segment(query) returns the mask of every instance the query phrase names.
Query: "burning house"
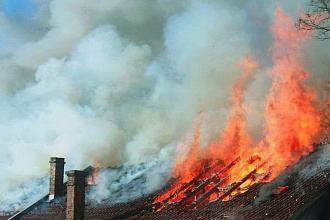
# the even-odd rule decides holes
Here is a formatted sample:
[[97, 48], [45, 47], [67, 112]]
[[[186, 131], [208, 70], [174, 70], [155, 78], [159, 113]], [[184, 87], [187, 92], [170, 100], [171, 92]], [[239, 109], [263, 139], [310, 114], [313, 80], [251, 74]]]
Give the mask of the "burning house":
[[[327, 46], [310, 40], [307, 34], [296, 29], [291, 4], [283, 10], [280, 3], [267, 5], [254, 2], [216, 0], [198, 1], [102, 1], [99, 5], [84, 1], [71, 1], [53, 0], [46, 3], [29, 2], [22, 6], [31, 9], [20, 17], [13, 12], [9, 1], [0, 1], [0, 27], [20, 23], [14, 34], [26, 31], [27, 39], [16, 39], [24, 45], [18, 49], [6, 47], [4, 54], [0, 51], [0, 71], [9, 72], [0, 81], [1, 98], [0, 121], [0, 168], [4, 174], [0, 176], [0, 219], [60, 219], [75, 220], [114, 219], [330, 219], [330, 142], [317, 143], [322, 136], [322, 119], [326, 110], [325, 78], [324, 73], [329, 67]], [[50, 158], [49, 165], [44, 159], [54, 155], [60, 156]], [[34, 30], [22, 30], [23, 25]], [[30, 12], [32, 20], [26, 19]]]
[[[90, 167], [83, 171], [67, 171], [68, 181], [61, 185], [50, 180], [50, 193], [42, 199], [13, 216], [4, 216], [0, 219], [56, 219], [167, 219], [329, 219], [330, 215], [329, 207], [330, 191], [330, 164], [325, 165], [324, 161], [328, 160], [330, 146], [326, 144], [316, 146], [314, 153], [301, 157], [297, 163], [287, 168], [270, 182], [264, 181], [270, 176], [269, 172], [261, 176], [257, 171], [261, 165], [245, 176], [241, 180], [225, 186], [230, 170], [236, 166], [240, 159], [238, 158], [228, 165], [222, 162], [204, 163], [203, 171], [189, 182], [182, 185], [170, 194], [165, 193], [176, 184], [173, 178], [164, 189], [129, 202], [113, 204], [103, 203], [95, 204], [87, 197], [85, 202], [85, 195], [96, 186], [92, 179], [97, 169]], [[62, 178], [54, 173], [63, 173], [63, 169], [53, 171], [51, 163], [50, 179]], [[53, 191], [64, 187], [63, 193], [54, 197]], [[50, 162], [57, 160], [57, 165], [64, 162], [61, 158], [52, 158]], [[140, 176], [131, 184], [136, 184], [144, 176]], [[253, 184], [245, 184], [253, 180]], [[163, 194], [169, 195], [164, 199]], [[215, 169], [218, 165], [222, 169]], [[252, 164], [251, 160], [246, 164]]]

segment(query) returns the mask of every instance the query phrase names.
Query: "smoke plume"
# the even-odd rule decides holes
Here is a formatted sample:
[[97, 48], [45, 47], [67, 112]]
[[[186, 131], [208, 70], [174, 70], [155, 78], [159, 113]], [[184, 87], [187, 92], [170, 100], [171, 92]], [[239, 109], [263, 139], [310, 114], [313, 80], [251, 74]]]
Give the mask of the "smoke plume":
[[[47, 193], [49, 156], [66, 157], [66, 169], [83, 169], [89, 165], [98, 166], [123, 166], [130, 176], [116, 170], [99, 174], [103, 182], [91, 195], [96, 201], [111, 200], [122, 184], [127, 186], [134, 175], [147, 175], [141, 189], [135, 194], [121, 196], [121, 202], [161, 188], [163, 182], [170, 177], [171, 165], [176, 154], [175, 147], [189, 135], [196, 115], [203, 111], [203, 134], [201, 138], [203, 143], [217, 139], [228, 109], [231, 89], [241, 72], [237, 65], [241, 58], [249, 56], [260, 62], [256, 77], [246, 92], [245, 102], [252, 110], [247, 113], [249, 128], [255, 139], [263, 135], [263, 118], [259, 112], [264, 110], [265, 92], [269, 90], [270, 82], [268, 71], [273, 64], [268, 50], [273, 42], [270, 29], [276, 4], [271, 0], [261, 3], [257, 1], [193, 0], [151, 0], [113, 0], [96, 2], [88, 0], [35, 0], [17, 1], [1, 0], [0, 5], [0, 123], [0, 212], [18, 210]], [[303, 50], [303, 63], [312, 75], [309, 84], [318, 86], [321, 94], [329, 67], [329, 45], [311, 38]], [[284, 11], [295, 17], [298, 10], [303, 11], [304, 2], [281, 0]], [[102, 194], [102, 189], [109, 193]]]

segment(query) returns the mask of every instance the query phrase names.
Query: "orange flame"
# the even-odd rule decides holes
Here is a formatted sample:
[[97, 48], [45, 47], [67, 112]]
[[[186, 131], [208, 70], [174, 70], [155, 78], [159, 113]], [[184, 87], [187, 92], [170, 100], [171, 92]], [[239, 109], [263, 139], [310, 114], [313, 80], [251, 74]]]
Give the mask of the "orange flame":
[[289, 188], [289, 186], [280, 186], [278, 187], [277, 188], [276, 193], [279, 194], [283, 191]]
[[90, 176], [88, 177], [87, 182], [88, 185], [97, 185], [99, 182], [98, 176], [100, 169], [101, 168], [96, 167], [98, 168], [94, 168]]
[[268, 155], [272, 155], [270, 163], [275, 165], [276, 169], [272, 173], [273, 178], [287, 166], [297, 161], [301, 155], [311, 152], [313, 148], [311, 145], [313, 138], [319, 134], [320, 128], [320, 114], [313, 105], [313, 101], [315, 101], [317, 96], [315, 91], [305, 85], [305, 82], [309, 75], [304, 69], [302, 64], [298, 60], [300, 54], [300, 47], [301, 43], [306, 37], [303, 33], [293, 29], [294, 23], [291, 18], [283, 14], [282, 10], [278, 8], [275, 13], [276, 18], [272, 30], [275, 41], [272, 49], [274, 66], [270, 73], [272, 80], [272, 84], [269, 95], [267, 99], [265, 118], [266, 122], [266, 134], [264, 142], [260, 143], [264, 148], [264, 153]]
[[[270, 72], [272, 83], [266, 102], [264, 138], [255, 144], [246, 128], [247, 123], [243, 101], [247, 88], [254, 76], [253, 72], [259, 65], [249, 57], [241, 60], [242, 74], [233, 86], [231, 99], [232, 107], [227, 116], [227, 122], [222, 134], [217, 141], [209, 144], [206, 149], [202, 150], [200, 143], [201, 127], [199, 123], [194, 130], [194, 138], [186, 156], [179, 155], [173, 168], [173, 175], [176, 179], [172, 187], [159, 196], [153, 203], [163, 202], [162, 209], [165, 203], [173, 202], [182, 203], [195, 203], [207, 197], [208, 202], [214, 199], [228, 200], [234, 195], [245, 192], [253, 184], [260, 181], [269, 181], [276, 177], [281, 171], [298, 160], [301, 155], [309, 153], [313, 150], [311, 144], [320, 131], [320, 114], [313, 104], [317, 97], [316, 92], [304, 84], [309, 75], [299, 61], [301, 43], [307, 38], [294, 28], [294, 22], [278, 7], [275, 13], [275, 19], [271, 29], [274, 39], [274, 43], [271, 49], [274, 65]], [[233, 160], [232, 166], [220, 173], [219, 172], [224, 166], [212, 166], [216, 160], [221, 160], [228, 166]], [[190, 192], [195, 192], [198, 198], [195, 202], [188, 196]], [[204, 194], [195, 189], [203, 186], [203, 192], [210, 191]], [[180, 144], [179, 149], [185, 149], [186, 144]], [[213, 167], [211, 171], [206, 172], [205, 167]], [[213, 176], [209, 177], [213, 173], [217, 175]], [[216, 181], [220, 178], [224, 181]]]

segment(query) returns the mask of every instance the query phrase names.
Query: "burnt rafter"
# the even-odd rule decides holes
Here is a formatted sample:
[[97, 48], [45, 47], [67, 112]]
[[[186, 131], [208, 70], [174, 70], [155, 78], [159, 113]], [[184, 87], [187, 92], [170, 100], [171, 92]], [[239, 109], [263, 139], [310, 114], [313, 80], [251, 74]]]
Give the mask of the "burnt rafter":
[[218, 200], [222, 200], [228, 196], [231, 195], [232, 192], [239, 188], [242, 184], [248, 180], [248, 179], [253, 178], [253, 177], [260, 168], [266, 164], [264, 163], [260, 164], [262, 165], [255, 166], [257, 167], [253, 170], [247, 175], [242, 179], [239, 181], [233, 184], [233, 186], [226, 192], [216, 199]]
[[[240, 159], [240, 157], [238, 157], [227, 166], [220, 170], [217, 174], [213, 175], [212, 174], [209, 178], [205, 179], [203, 183], [198, 186], [193, 190], [192, 189], [193, 194], [190, 194], [186, 197], [190, 197], [190, 196], [195, 194], [201, 190], [206, 186], [212, 182], [213, 182], [217, 179], [224, 173], [233, 167]], [[204, 175], [205, 173], [205, 171], [202, 175], [200, 174], [195, 178], [194, 179], [198, 180], [198, 178], [197, 177], [200, 177]], [[193, 180], [189, 182], [190, 184]], [[207, 173], [209, 171], [208, 169]]]
[[[178, 201], [177, 202], [174, 206], [174, 207], [179, 208], [181, 208], [185, 206], [187, 201], [188, 201], [199, 193], [205, 189], [205, 187], [212, 183], [218, 184], [220, 181], [221, 183], [225, 181], [225, 179], [220, 179], [220, 178], [224, 173], [230, 169], [239, 161], [240, 161], [240, 157], [238, 157], [228, 165], [222, 169], [217, 173], [216, 174], [212, 174], [209, 178], [203, 180], [203, 182], [189, 192], [185, 197]], [[201, 174], [195, 178], [203, 176]], [[191, 183], [192, 183], [192, 181], [188, 182]], [[202, 173], [205, 174], [205, 173], [206, 172]], [[165, 201], [164, 199], [163, 203]]]
[[[217, 183], [210, 189], [195, 201], [192, 204], [192, 206], [197, 207], [201, 206], [207, 198], [208, 199], [211, 195], [211, 194], [219, 192], [218, 188], [222, 183], [224, 181], [220, 181]], [[235, 184], [227, 191], [215, 200], [221, 200], [228, 196], [242, 184], [252, 176], [256, 171], [257, 170], [254, 170], [245, 177], [244, 178], [244, 179]]]
[[190, 181], [184, 184], [178, 189], [174, 192], [172, 193], [166, 198], [161, 202], [166, 203], [174, 197], [181, 192], [186, 190], [189, 187], [197, 183], [198, 180], [203, 176], [208, 174], [209, 172], [210, 171], [219, 166], [224, 166], [224, 164], [222, 160], [218, 160], [218, 161], [213, 164], [214, 165], [208, 166], [206, 167], [203, 172], [200, 173], [194, 178]]
[[[197, 187], [192, 190], [187, 196], [178, 201], [176, 205], [174, 206], [177, 208], [182, 208], [185, 204], [188, 201], [193, 197], [197, 195], [197, 193], [201, 192], [206, 186], [213, 182], [213, 183], [217, 184], [219, 181], [219, 178], [218, 180], [217, 175], [212, 175], [212, 177], [205, 181]], [[225, 179], [220, 179], [220, 180], [224, 180]]]
[[210, 195], [216, 192], [218, 192], [218, 187], [228, 178], [223, 178], [225, 179], [218, 179], [214, 186], [201, 196], [193, 203], [193, 205], [198, 204], [200, 204], [204, 202], [205, 200], [206, 199], [210, 197]]
[[[231, 193], [238, 189], [239, 189], [240, 186], [249, 179], [252, 178], [254, 178], [254, 176], [260, 167], [264, 165], [263, 163], [262, 165], [258, 166], [252, 171], [239, 181], [233, 184], [230, 189], [229, 189], [215, 200], [221, 200], [225, 198], [230, 195], [231, 195]], [[214, 193], [218, 193], [219, 191], [218, 187], [223, 183], [224, 179], [221, 179], [217, 181], [217, 182], [213, 187], [206, 192], [195, 201], [194, 201], [192, 205], [196, 207], [201, 206], [204, 202], [207, 199]]]
[[249, 179], [253, 177], [253, 176], [257, 171], [260, 168], [258, 167], [257, 167], [242, 179], [236, 183], [227, 191], [219, 197], [218, 198], [217, 200], [221, 200], [225, 198], [231, 194], [231, 193], [237, 189], [245, 182]]
[[[241, 185], [250, 179], [253, 183], [254, 181], [262, 179], [267, 178], [270, 172], [266, 173], [258, 173], [256, 172], [267, 163], [263, 162], [261, 165], [256, 165], [254, 169], [248, 174], [239, 181], [225, 187], [220, 187], [226, 184], [230, 179], [230, 174], [228, 177], [226, 173], [242, 159], [239, 156], [228, 165], [224, 167], [219, 171], [211, 174], [208, 178], [204, 178], [215, 166], [219, 166], [222, 162], [218, 161], [207, 167], [198, 175], [190, 181], [184, 184], [178, 189], [173, 193], [162, 201], [154, 204], [153, 209], [154, 211], [158, 211], [165, 208], [172, 209], [170, 208], [181, 209], [190, 209], [199, 207], [203, 205], [207, 201], [209, 201], [210, 196], [215, 193], [217, 193], [217, 198], [213, 201], [217, 200], [220, 201], [231, 195], [235, 190], [239, 191], [243, 190], [246, 191], [248, 187], [241, 188]], [[257, 156], [253, 156], [248, 160], [245, 163], [250, 165], [256, 162], [256, 161], [261, 162], [261, 158]], [[174, 196], [180, 197], [177, 195], [181, 195], [184, 197], [178, 198]]]

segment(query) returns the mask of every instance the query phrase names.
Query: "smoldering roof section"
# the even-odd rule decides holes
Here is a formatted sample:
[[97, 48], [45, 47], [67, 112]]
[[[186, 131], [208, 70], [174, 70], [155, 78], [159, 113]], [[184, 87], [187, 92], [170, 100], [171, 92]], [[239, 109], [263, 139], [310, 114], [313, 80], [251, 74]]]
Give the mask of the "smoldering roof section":
[[[7, 46], [7, 40], [0, 46], [7, 49], [6, 56], [1, 56], [0, 81], [1, 100], [0, 119], [0, 165], [4, 174], [0, 176], [0, 202], [1, 206], [22, 193], [17, 193], [14, 189], [27, 190], [31, 193], [38, 191], [38, 181], [47, 175], [48, 164], [46, 159], [55, 154], [68, 159], [68, 168], [83, 168], [89, 165], [118, 166], [123, 164], [134, 165], [149, 161], [151, 157], [160, 154], [165, 147], [172, 147], [172, 152], [163, 156], [169, 160], [174, 157], [174, 146], [188, 133], [194, 116], [203, 109], [206, 116], [205, 124], [210, 125], [204, 139], [212, 138], [221, 127], [218, 122], [225, 116], [229, 88], [238, 75], [238, 71], [232, 67], [243, 53], [253, 53], [255, 47], [264, 45], [273, 40], [249, 31], [246, 24], [251, 13], [249, 4], [244, 1], [156, 1], [152, 3], [146, 0], [136, 1], [103, 1], [98, 4], [88, 1], [55, 1], [31, 1], [37, 9], [33, 19], [33, 27], [22, 30], [6, 20], [0, 20], [0, 29], [2, 33], [10, 28], [12, 32], [11, 38], [19, 42], [14, 48]], [[257, 79], [252, 86], [258, 93], [260, 99], [256, 105], [262, 103], [264, 79]], [[261, 15], [259, 19], [272, 20], [266, 4], [260, 7]], [[260, 39], [264, 44], [251, 43], [251, 39]], [[261, 75], [267, 78], [266, 70], [261, 70]], [[24, 185], [25, 180], [34, 183]], [[266, 53], [257, 55], [268, 57]], [[31, 165], [26, 167], [23, 161]], [[318, 66], [318, 73], [322, 72]]]

